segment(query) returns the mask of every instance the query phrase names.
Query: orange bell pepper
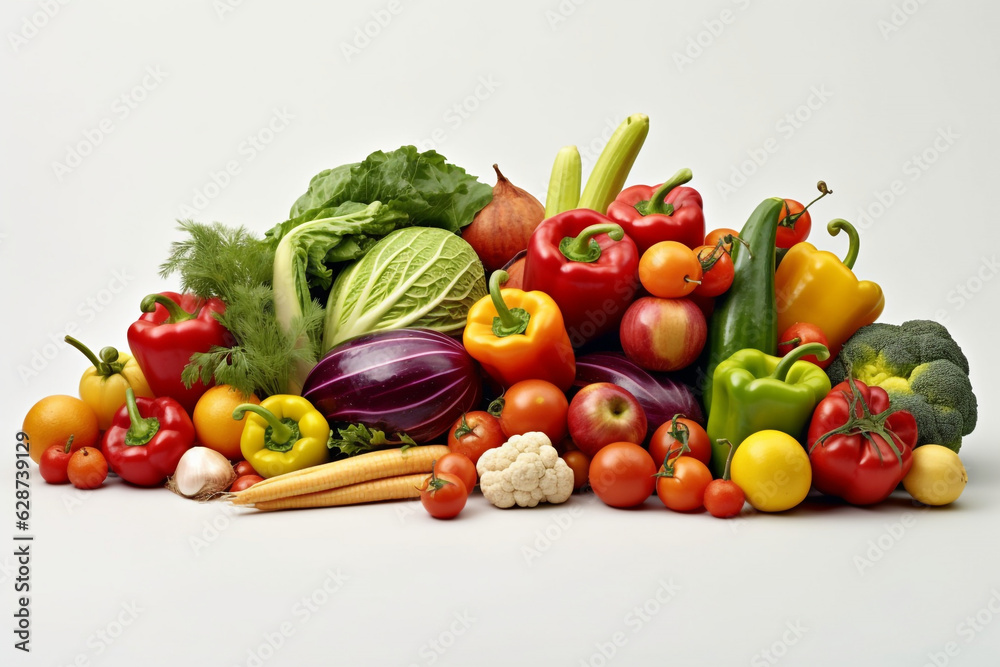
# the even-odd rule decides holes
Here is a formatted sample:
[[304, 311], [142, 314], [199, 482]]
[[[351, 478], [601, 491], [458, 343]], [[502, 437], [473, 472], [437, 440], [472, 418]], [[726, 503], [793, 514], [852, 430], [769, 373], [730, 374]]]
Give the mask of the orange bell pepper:
[[860, 327], [873, 323], [881, 313], [885, 304], [883, 292], [879, 285], [870, 281], [859, 281], [852, 269], [858, 253], [859, 239], [856, 229], [847, 221], [837, 218], [827, 225], [830, 235], [837, 235], [842, 228], [850, 236], [850, 248], [843, 262], [831, 252], [818, 250], [810, 243], [800, 242], [790, 248], [778, 268], [775, 277], [779, 331], [784, 331], [797, 322], [809, 323], [818, 326], [828, 339], [831, 358], [839, 353], [842, 346]]
[[525, 291], [518, 289], [500, 289], [500, 283], [508, 279], [506, 271], [495, 271], [490, 278], [490, 294], [477, 302], [470, 308], [462, 341], [468, 353], [481, 364], [488, 375], [506, 388], [517, 382], [528, 379], [538, 379], [548, 381], [565, 391], [572, 385], [576, 373], [574, 352], [559, 308], [551, 297], [540, 291]]

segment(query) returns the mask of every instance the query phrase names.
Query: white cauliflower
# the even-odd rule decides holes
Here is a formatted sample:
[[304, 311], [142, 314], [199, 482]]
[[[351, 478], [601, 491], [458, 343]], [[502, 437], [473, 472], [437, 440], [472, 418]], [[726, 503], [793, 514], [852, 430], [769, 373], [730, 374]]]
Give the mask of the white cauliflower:
[[477, 466], [482, 494], [496, 507], [507, 508], [517, 505], [521, 507], [535, 507], [540, 501], [555, 504], [564, 503], [573, 494], [574, 474], [565, 461], [559, 457], [548, 436], [540, 432], [530, 432], [523, 435], [512, 436], [503, 446], [485, 451], [478, 461]]

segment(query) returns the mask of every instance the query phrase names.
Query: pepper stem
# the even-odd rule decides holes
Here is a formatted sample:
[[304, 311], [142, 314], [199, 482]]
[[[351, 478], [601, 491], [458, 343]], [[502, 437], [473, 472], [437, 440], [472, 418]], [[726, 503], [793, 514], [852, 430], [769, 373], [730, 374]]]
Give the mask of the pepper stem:
[[853, 267], [858, 255], [860, 242], [859, 235], [855, 227], [846, 220], [837, 218], [831, 221], [827, 226], [828, 232], [833, 236], [837, 236], [842, 229], [849, 235], [849, 247], [848, 252], [843, 260], [843, 264], [849, 269], [853, 269]]
[[593, 263], [599, 259], [602, 251], [597, 241], [592, 238], [599, 234], [608, 234], [614, 241], [620, 241], [624, 236], [624, 231], [622, 227], [615, 223], [608, 222], [591, 225], [582, 230], [577, 237], [564, 237], [559, 244], [559, 250], [568, 260], [587, 263]]
[[489, 285], [490, 296], [493, 304], [498, 313], [497, 317], [493, 318], [492, 327], [493, 334], [501, 338], [513, 335], [524, 334], [530, 320], [530, 313], [520, 308], [509, 309], [503, 299], [500, 287], [501, 283], [506, 282], [509, 276], [506, 271], [499, 270], [491, 274]]
[[141, 311], [145, 313], [154, 312], [157, 304], [161, 305], [169, 312], [169, 318], [163, 323], [172, 324], [189, 320], [194, 319], [196, 315], [185, 310], [175, 301], [169, 297], [162, 294], [150, 294], [142, 299], [140, 306]]
[[798, 219], [815, 203], [824, 197], [829, 194], [833, 194], [833, 191], [829, 189], [826, 183], [822, 180], [817, 182], [817, 188], [821, 194], [804, 207], [803, 210], [793, 215], [787, 216], [779, 221], [779, 225], [793, 228]]
[[791, 367], [794, 363], [803, 357], [814, 353], [819, 360], [825, 360], [829, 358], [829, 351], [827, 347], [821, 343], [815, 342], [799, 346], [794, 348], [782, 358], [769, 378], [778, 380], [784, 382]]
[[730, 481], [731, 463], [736, 449], [731, 442], [731, 441], [725, 438], [721, 438], [716, 440], [717, 443], [724, 444], [729, 447], [729, 452], [725, 463], [723, 475], [721, 479], [725, 481]]
[[126, 390], [126, 406], [131, 424], [125, 435], [125, 444], [129, 446], [142, 446], [150, 442], [157, 433], [160, 427], [160, 421], [153, 417], [143, 418], [139, 411], [133, 389], [129, 386]]
[[674, 211], [674, 206], [671, 204], [667, 204], [664, 200], [671, 190], [691, 180], [693, 175], [689, 168], [682, 168], [675, 175], [661, 185], [651, 196], [646, 208], [646, 215], [653, 214], [660, 214], [671, 215]]
[[266, 421], [271, 430], [270, 439], [275, 443], [281, 445], [287, 443], [291, 440], [294, 433], [293, 428], [277, 417], [274, 413], [259, 405], [246, 403], [240, 405], [235, 408], [232, 417], [236, 420], [242, 420], [246, 412], [251, 412], [259, 416]]
[[78, 340], [71, 336], [67, 335], [64, 338], [65, 342], [69, 344], [84, 354], [97, 370], [97, 374], [102, 377], [108, 377], [116, 373], [120, 373], [125, 364], [118, 362], [118, 351], [114, 348], [110, 347], [106, 347], [101, 350], [100, 358], [91, 351], [88, 347]]

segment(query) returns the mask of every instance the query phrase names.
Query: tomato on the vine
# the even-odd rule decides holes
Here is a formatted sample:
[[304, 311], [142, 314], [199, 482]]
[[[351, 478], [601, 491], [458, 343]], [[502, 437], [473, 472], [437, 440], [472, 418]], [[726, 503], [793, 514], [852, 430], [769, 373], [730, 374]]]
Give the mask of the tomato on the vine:
[[703, 507], [705, 493], [706, 489], [712, 481], [712, 476], [707, 466], [696, 458], [681, 456], [667, 462], [656, 477], [656, 494], [667, 508], [676, 511], [693, 511]]
[[264, 481], [262, 477], [254, 473], [255, 474], [244, 474], [236, 478], [230, 487], [229, 491], [235, 493], [246, 489], [258, 483]]
[[706, 297], [715, 297], [721, 295], [729, 289], [734, 279], [734, 268], [731, 256], [720, 243], [714, 246], [704, 245], [695, 248], [694, 252], [701, 264], [703, 270], [701, 284], [696, 286], [693, 293]]
[[623, 508], [633, 507], [642, 504], [654, 492], [656, 468], [649, 453], [637, 444], [626, 442], [616, 442], [605, 446], [599, 450], [590, 463], [589, 482], [595, 493], [604, 503], [612, 507]]
[[424, 481], [420, 488], [420, 498], [423, 506], [433, 518], [449, 519], [458, 515], [466, 504], [468, 492], [464, 483], [461, 478], [449, 473], [436, 474], [432, 472]]
[[457, 452], [450, 452], [436, 461], [433, 467], [434, 472], [438, 475], [448, 473], [457, 476], [462, 480], [466, 487], [467, 492], [471, 493], [475, 486], [478, 478], [476, 467], [467, 456]]
[[658, 469], [663, 465], [669, 450], [671, 459], [681, 456], [689, 456], [697, 459], [707, 465], [711, 457], [711, 447], [709, 438], [704, 428], [695, 421], [677, 414], [672, 420], [663, 424], [654, 431], [649, 446], [649, 451]]
[[[779, 356], [784, 356], [797, 347], [810, 343], [820, 343], [829, 348], [829, 341], [821, 328], [810, 323], [796, 322], [785, 330], [779, 338], [779, 344], [777, 350]], [[820, 360], [814, 355], [806, 355], [800, 360], [810, 362], [824, 369], [834, 360], [832, 355], [825, 360]]]
[[[705, 245], [715, 247], [720, 241], [724, 241], [722, 245], [723, 249], [730, 254], [732, 250], [732, 240], [739, 237], [737, 230], [729, 228], [719, 228], [709, 231], [705, 238]], [[726, 237], [733, 237], [729, 241], [725, 241]]]
[[463, 414], [452, 426], [448, 431], [447, 438], [447, 446], [452, 451], [466, 456], [473, 464], [477, 463], [481, 455], [487, 450], [501, 446], [505, 441], [505, 437], [498, 419], [486, 411], [474, 411]]
[[811, 216], [808, 209], [811, 205], [833, 191], [828, 188], [824, 181], [817, 182], [817, 188], [821, 194], [808, 204], [804, 205], [794, 199], [785, 199], [779, 217], [775, 244], [777, 248], [787, 249], [800, 242], [805, 241], [811, 230]]
[[683, 298], [695, 290], [702, 278], [702, 265], [692, 249], [676, 241], [663, 241], [655, 244], [646, 250], [640, 259], [638, 270], [640, 282], [649, 293], [660, 298]]
[[730, 441], [722, 439], [730, 448], [722, 478], [711, 481], [705, 489], [703, 503], [706, 509], [715, 518], [728, 518], [739, 515], [745, 503], [745, 492], [734, 482], [730, 478], [731, 463], [735, 449]]
[[555, 384], [542, 380], [531, 379], [518, 382], [509, 387], [499, 401], [503, 401], [499, 422], [504, 435], [509, 437], [534, 431], [545, 433], [554, 445], [566, 437], [568, 430], [567, 421], [568, 401], [565, 395]]

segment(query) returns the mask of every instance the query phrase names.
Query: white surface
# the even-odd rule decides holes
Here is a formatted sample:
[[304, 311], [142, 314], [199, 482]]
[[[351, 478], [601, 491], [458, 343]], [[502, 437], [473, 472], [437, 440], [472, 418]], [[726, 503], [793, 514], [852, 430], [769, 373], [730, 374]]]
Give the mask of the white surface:
[[[1000, 654], [997, 434], [995, 403], [996, 241], [998, 5], [987, 2], [614, 2], [393, 3], [243, 2], [219, 16], [224, 1], [56, 4], [58, 11], [16, 50], [9, 39], [47, 3], [4, 3], [0, 23], [4, 30], [0, 250], [5, 285], [4, 436], [10, 444], [29, 405], [47, 394], [74, 393], [84, 359], [58, 341], [69, 324], [91, 345], [119, 344], [143, 294], [173, 286], [156, 277], [182, 211], [230, 160], [240, 171], [195, 217], [265, 230], [280, 220], [317, 171], [430, 137], [446, 157], [490, 182], [493, 161], [516, 183], [542, 196], [557, 148], [578, 143], [588, 171], [608, 129], [630, 112], [649, 113], [652, 128], [630, 182], [653, 182], [687, 165], [704, 195], [709, 227], [739, 227], [759, 200], [775, 194], [805, 200], [820, 177], [837, 192], [816, 211], [813, 240], [824, 238], [819, 223], [841, 216], [861, 224], [860, 276], [881, 282], [888, 298], [883, 320], [943, 318], [971, 359], [982, 420], [962, 450], [971, 484], [954, 508], [919, 512], [902, 498], [869, 510], [815, 505], [780, 516], [751, 516], [737, 523], [669, 513], [651, 499], [641, 511], [612, 511], [589, 495], [556, 508], [499, 512], [476, 495], [458, 521], [439, 522], [399, 504], [249, 517], [115, 484], [88, 495], [33, 482], [32, 654], [23, 656], [6, 630], [1, 662], [19, 665], [252, 665], [268, 635], [291, 631], [263, 665], [681, 664], [924, 665], [988, 665]], [[106, 118], [114, 130], [61, 181], [52, 166]], [[376, 12], [392, 20], [349, 62], [342, 49]], [[723, 196], [718, 184], [767, 146], [772, 152], [737, 191]], [[293, 117], [256, 155], [243, 142], [269, 125], [276, 110]], [[5, 619], [14, 611], [11, 546], [0, 557]], [[118, 99], [143, 81], [148, 68], [161, 73], [131, 110]], [[13, 455], [4, 457], [0, 496], [12, 501]], [[679, 69], [673, 57], [700, 39], [707, 47]], [[608, 661], [599, 652], [618, 632], [624, 642]], [[880, 212], [877, 199], [896, 182], [894, 201]], [[911, 160], [925, 151], [936, 161], [922, 172]], [[14, 520], [6, 508], [0, 538], [10, 540]], [[819, 243], [842, 253], [842, 239]], [[453, 105], [478, 106], [461, 118]], [[859, 571], [857, 558], [880, 558]], [[35, 361], [38, 375], [20, 376]]]

